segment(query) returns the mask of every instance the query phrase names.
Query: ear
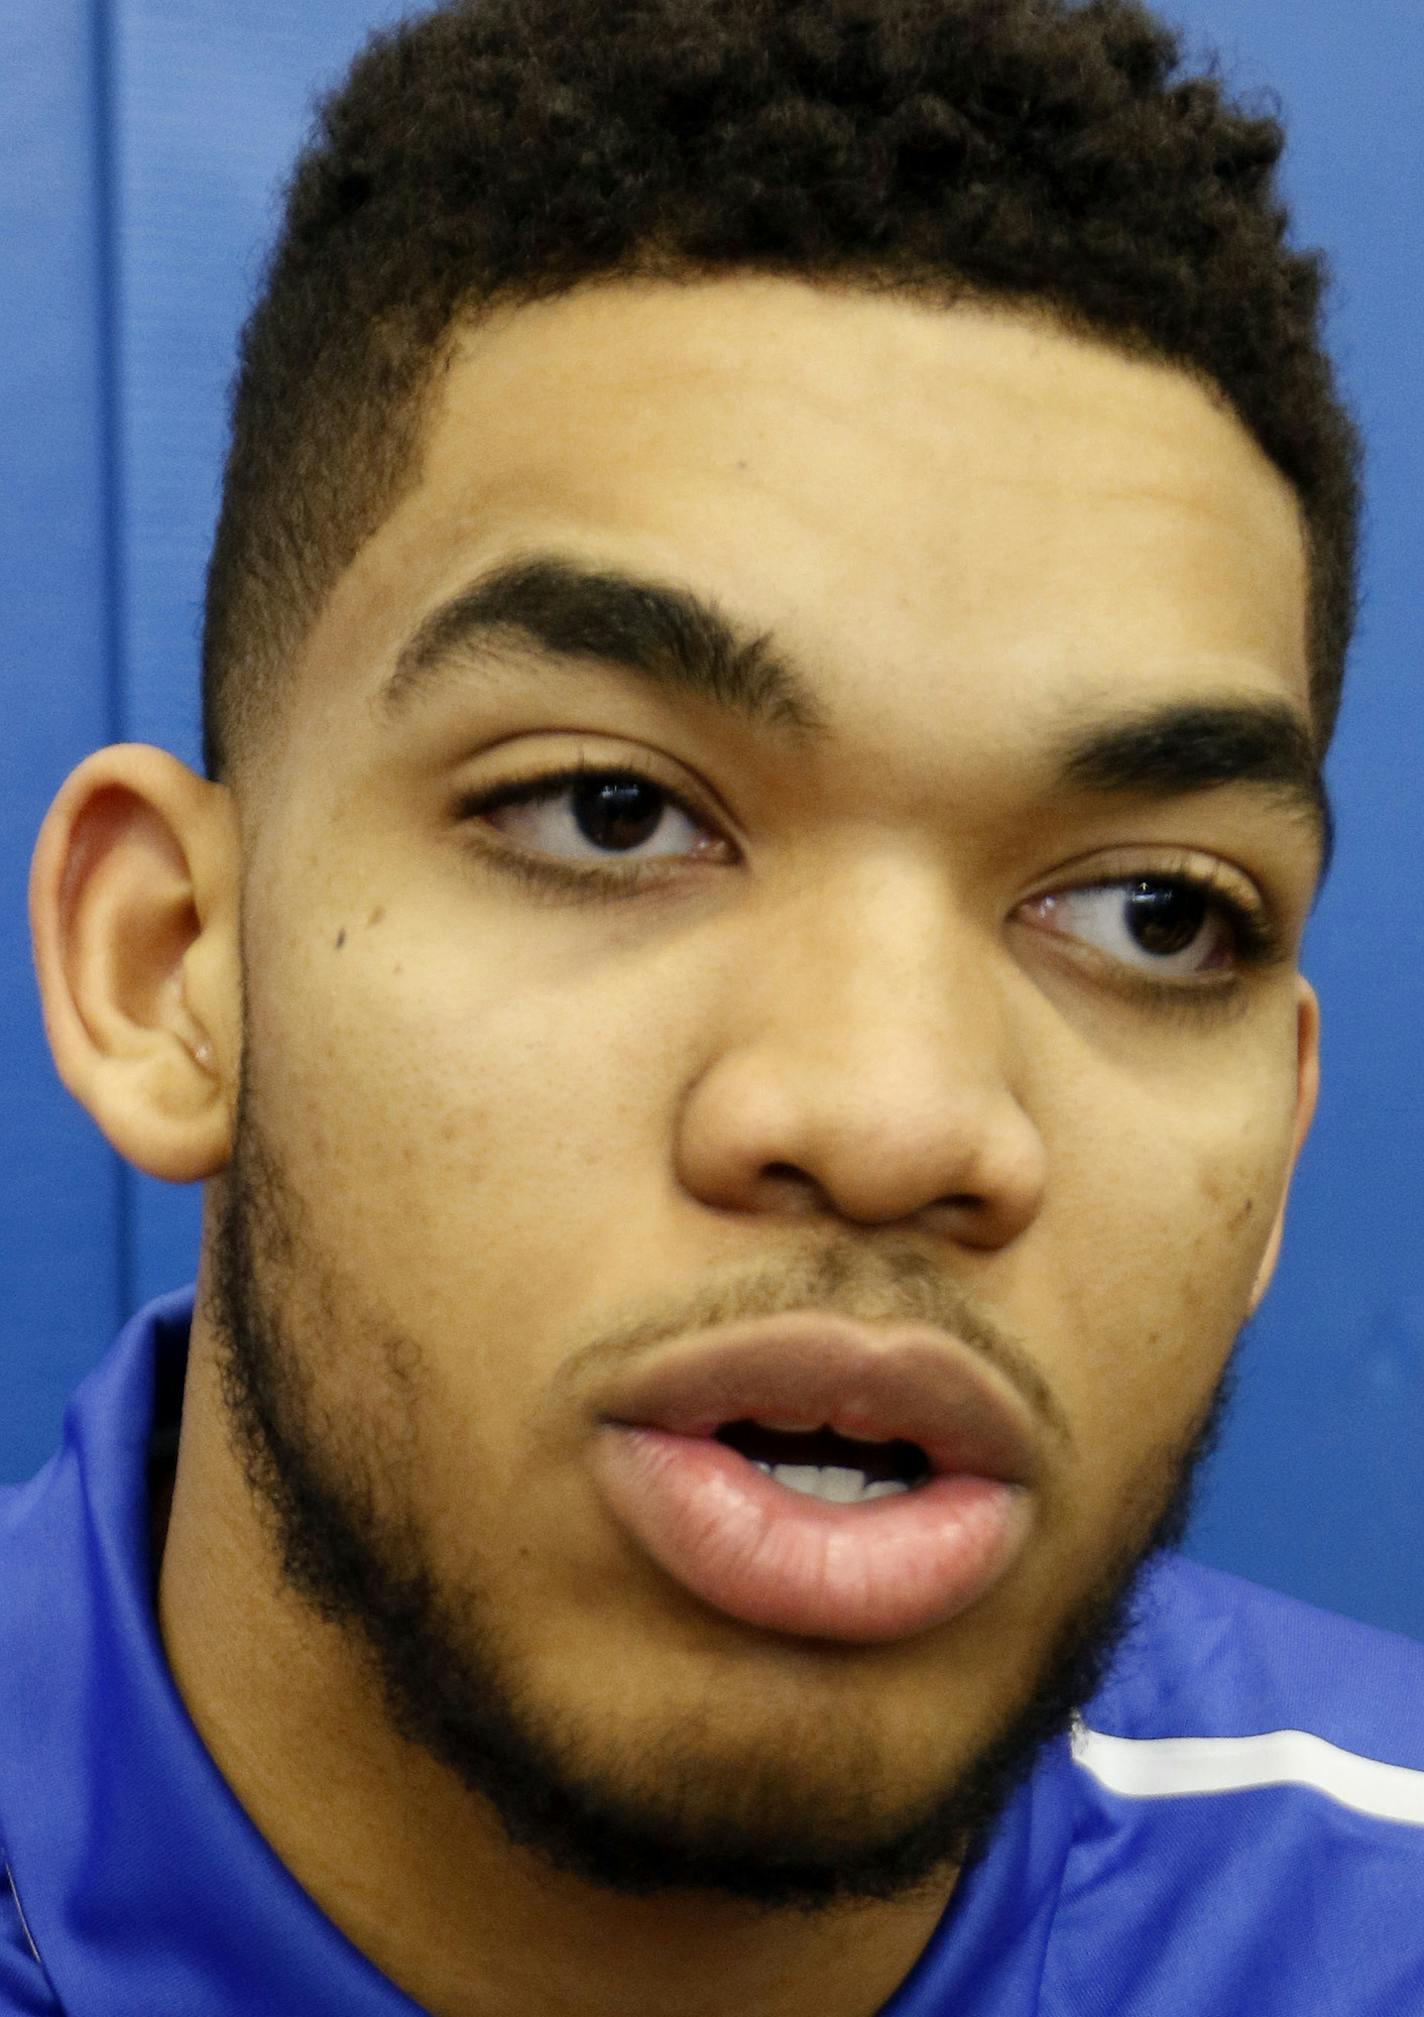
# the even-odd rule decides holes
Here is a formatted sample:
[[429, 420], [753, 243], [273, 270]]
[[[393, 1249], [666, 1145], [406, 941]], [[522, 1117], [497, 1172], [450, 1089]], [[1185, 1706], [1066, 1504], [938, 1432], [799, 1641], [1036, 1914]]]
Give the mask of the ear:
[[1254, 1315], [1265, 1294], [1274, 1273], [1280, 1250], [1290, 1180], [1315, 1111], [1319, 1084], [1319, 1011], [1317, 997], [1309, 984], [1302, 977], [1297, 984], [1297, 1086], [1293, 1139], [1281, 1199], [1254, 1285], [1250, 1302], [1250, 1314]]
[[152, 1175], [180, 1184], [206, 1178], [223, 1169], [230, 1154], [230, 1100], [240, 1064], [241, 1005], [238, 936], [239, 848], [235, 806], [228, 788], [208, 783], [160, 748], [119, 743], [89, 755], [67, 778], [46, 815], [34, 850], [29, 889], [31, 933], [46, 1030], [59, 1076], [124, 1159]]

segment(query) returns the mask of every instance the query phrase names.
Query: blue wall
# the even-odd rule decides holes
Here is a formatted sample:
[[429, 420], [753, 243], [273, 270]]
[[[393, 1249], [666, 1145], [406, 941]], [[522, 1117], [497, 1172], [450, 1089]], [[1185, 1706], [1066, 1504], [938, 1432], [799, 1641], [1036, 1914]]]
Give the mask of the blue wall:
[[[66, 1396], [138, 1302], [194, 1274], [201, 1193], [161, 1185], [121, 1165], [53, 1074], [32, 979], [25, 912], [27, 862], [45, 806], [85, 751], [114, 739], [155, 740], [198, 769], [197, 649], [202, 573], [215, 510], [234, 337], [275, 220], [275, 189], [301, 133], [311, 92], [335, 80], [366, 31], [403, 10], [371, 0], [0, 0], [0, 708], [0, 1288], [0, 1479], [28, 1475], [52, 1448]], [[1364, 618], [1331, 771], [1342, 827], [1336, 868], [1309, 934], [1306, 964], [1325, 1005], [1325, 1084], [1275, 1286], [1245, 1348], [1240, 1400], [1193, 1534], [1193, 1553], [1358, 1617], [1424, 1635], [1424, 1288], [1418, 1275], [1424, 959], [1414, 866], [1424, 852], [1424, 799], [1414, 783], [1424, 724], [1424, 600], [1417, 591], [1424, 429], [1416, 388], [1424, 288], [1424, 8], [1401, 0], [1167, 0], [1197, 53], [1214, 44], [1237, 90], [1276, 89], [1293, 139], [1285, 176], [1301, 239], [1327, 247], [1337, 272], [1331, 339], [1371, 453]]]

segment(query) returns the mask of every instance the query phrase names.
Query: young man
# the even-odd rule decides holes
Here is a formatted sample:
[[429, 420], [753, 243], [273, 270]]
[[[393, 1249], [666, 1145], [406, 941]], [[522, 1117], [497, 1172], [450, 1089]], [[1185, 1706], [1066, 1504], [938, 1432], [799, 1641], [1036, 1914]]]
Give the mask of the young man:
[[1296, 954], [1329, 842], [1321, 773], [1353, 618], [1358, 451], [1318, 342], [1319, 260], [1288, 249], [1272, 174], [1282, 136], [1175, 72], [1174, 39], [1125, 0], [474, 0], [374, 40], [324, 114], [244, 347], [207, 612], [204, 779], [153, 747], [101, 749], [66, 780], [38, 838], [31, 905], [47, 1028], [63, 1080], [137, 1167], [208, 1187], [197, 1285], [140, 1311], [74, 1404], [64, 1449], [0, 1514], [0, 2009], [81, 2017], [398, 2017], [793, 2017], [1400, 2013], [1424, 2010], [1424, 1655], [1172, 1556], [1237, 1334], [1266, 1289], [1317, 1080], [1317, 1009]]

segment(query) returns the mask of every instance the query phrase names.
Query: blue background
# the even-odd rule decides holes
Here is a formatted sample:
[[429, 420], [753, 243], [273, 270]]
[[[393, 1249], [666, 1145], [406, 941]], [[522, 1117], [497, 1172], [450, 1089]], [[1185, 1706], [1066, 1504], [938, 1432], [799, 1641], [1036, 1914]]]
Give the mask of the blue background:
[[[0, 1480], [29, 1475], [54, 1446], [66, 1397], [138, 1303], [195, 1273], [201, 1187], [167, 1187], [124, 1166], [58, 1082], [46, 1047], [30, 961], [24, 890], [33, 840], [51, 796], [84, 753], [112, 739], [156, 741], [199, 770], [198, 641], [203, 571], [215, 512], [235, 337], [276, 222], [276, 189], [303, 130], [312, 91], [335, 82], [367, 30], [404, 10], [355, 0], [0, 0], [0, 924]], [[1417, 590], [1424, 438], [1418, 389], [1424, 284], [1424, 8], [1409, 0], [1170, 0], [1163, 11], [1187, 31], [1189, 58], [1216, 46], [1237, 92], [1276, 90], [1292, 141], [1284, 177], [1300, 241], [1325, 246], [1337, 274], [1329, 336], [1370, 453], [1363, 616], [1330, 774], [1342, 824], [1336, 868], [1308, 935], [1306, 965], [1324, 1001], [1324, 1095], [1299, 1178], [1277, 1282], [1245, 1346], [1239, 1401], [1192, 1534], [1193, 1554], [1317, 1602], [1424, 1638], [1424, 1296], [1418, 1280], [1424, 981], [1417, 879], [1424, 820], [1416, 778], [1423, 720], [1424, 602]]]

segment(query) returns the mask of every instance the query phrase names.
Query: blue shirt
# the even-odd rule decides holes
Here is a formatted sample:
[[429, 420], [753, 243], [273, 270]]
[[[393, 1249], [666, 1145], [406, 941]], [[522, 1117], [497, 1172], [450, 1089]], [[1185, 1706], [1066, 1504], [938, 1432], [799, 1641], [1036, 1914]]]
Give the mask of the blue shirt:
[[[1424, 2017], [1424, 1648], [1169, 1556], [1146, 1578], [1135, 1630], [1074, 1735], [1048, 1748], [956, 1892], [930, 1944], [882, 2017]], [[228, 1789], [188, 1718], [164, 1661], [154, 1610], [147, 1473], [175, 1437], [193, 1295], [188, 1287], [140, 1310], [70, 1404], [61, 1450], [30, 1484], [0, 1492], [0, 2017], [415, 2017], [416, 2007], [347, 1941], [277, 1860]]]

